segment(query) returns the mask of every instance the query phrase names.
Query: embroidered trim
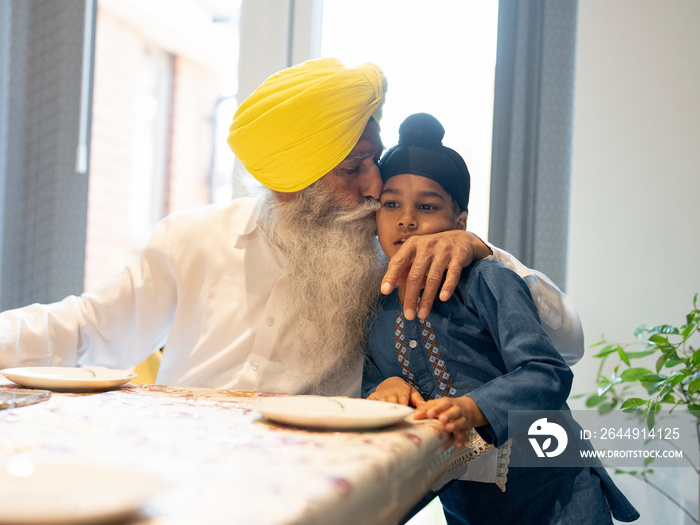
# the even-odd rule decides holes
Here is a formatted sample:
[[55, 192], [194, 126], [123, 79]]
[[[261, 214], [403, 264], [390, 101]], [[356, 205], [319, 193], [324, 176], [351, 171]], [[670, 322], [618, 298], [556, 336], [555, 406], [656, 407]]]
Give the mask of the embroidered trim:
[[428, 360], [433, 370], [433, 374], [438, 382], [438, 387], [443, 397], [449, 397], [454, 396], [457, 392], [453, 385], [453, 381], [450, 379], [450, 375], [447, 369], [445, 360], [442, 357], [438, 348], [434, 330], [430, 322], [426, 320], [419, 319], [422, 329], [421, 334], [423, 341], [423, 346], [429, 356]]
[[413, 386], [417, 388], [414, 381], [414, 376], [411, 370], [410, 361], [407, 354], [405, 343], [404, 324], [404, 319], [401, 310], [398, 314], [396, 321], [395, 336], [395, 349], [397, 354], [397, 358], [403, 375]]
[[507, 475], [510, 467], [508, 467], [510, 458], [512, 441], [508, 439], [502, 446], [497, 449], [498, 451], [495, 482], [502, 492], [506, 492]]
[[468, 439], [463, 447], [466, 453], [460, 456], [467, 461], [471, 460], [479, 456], [489, 450], [492, 446], [484, 441], [475, 429], [471, 428], [469, 431]]

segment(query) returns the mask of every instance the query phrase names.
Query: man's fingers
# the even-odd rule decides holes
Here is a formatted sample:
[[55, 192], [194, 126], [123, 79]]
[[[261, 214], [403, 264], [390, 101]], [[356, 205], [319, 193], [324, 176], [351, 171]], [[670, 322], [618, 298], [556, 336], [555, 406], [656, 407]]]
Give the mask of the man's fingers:
[[406, 243], [400, 247], [400, 248], [389, 261], [388, 266], [382, 281], [381, 291], [385, 296], [392, 292], [395, 287], [404, 283], [411, 266], [415, 253], [415, 248], [412, 243]]
[[404, 310], [404, 317], [408, 320], [413, 320], [416, 315], [418, 299], [424, 284], [424, 279], [430, 267], [431, 258], [425, 256], [421, 257], [417, 256], [408, 274], [405, 291], [403, 308]]
[[426, 277], [424, 280], [424, 286], [418, 310], [418, 317], [422, 319], [427, 318], [432, 308], [436, 296], [443, 278], [443, 276], [450, 260], [449, 256], [446, 253], [434, 255]]
[[441, 289], [439, 299], [445, 303], [452, 296], [461, 276], [462, 268], [461, 264], [457, 263], [456, 264], [452, 264], [448, 267], [446, 277], [443, 285]]

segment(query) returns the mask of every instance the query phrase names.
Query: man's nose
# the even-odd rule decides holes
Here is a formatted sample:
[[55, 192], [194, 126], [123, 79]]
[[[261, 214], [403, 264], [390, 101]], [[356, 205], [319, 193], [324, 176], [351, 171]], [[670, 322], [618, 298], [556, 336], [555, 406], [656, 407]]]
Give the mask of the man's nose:
[[362, 175], [360, 182], [360, 190], [363, 197], [368, 198], [372, 198], [379, 201], [383, 185], [378, 166], [374, 163], [371, 168], [366, 170]]

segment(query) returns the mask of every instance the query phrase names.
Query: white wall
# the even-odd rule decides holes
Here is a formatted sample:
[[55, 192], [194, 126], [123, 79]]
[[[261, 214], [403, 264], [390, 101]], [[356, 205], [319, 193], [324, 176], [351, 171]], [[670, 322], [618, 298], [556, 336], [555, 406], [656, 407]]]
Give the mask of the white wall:
[[[633, 340], [632, 331], [641, 324], [682, 324], [695, 293], [700, 291], [700, 222], [697, 210], [700, 203], [700, 8], [697, 0], [579, 0], [577, 55], [568, 290], [580, 313], [588, 346], [604, 335], [609, 341], [624, 342]], [[640, 523], [683, 523], [679, 511], [667, 505], [654, 491], [647, 492], [633, 480], [627, 483], [616, 479], [644, 515]], [[592, 391], [597, 364], [590, 352], [575, 368], [574, 393]], [[662, 475], [688, 498], [697, 502], [697, 477], [676, 469], [662, 469]]]

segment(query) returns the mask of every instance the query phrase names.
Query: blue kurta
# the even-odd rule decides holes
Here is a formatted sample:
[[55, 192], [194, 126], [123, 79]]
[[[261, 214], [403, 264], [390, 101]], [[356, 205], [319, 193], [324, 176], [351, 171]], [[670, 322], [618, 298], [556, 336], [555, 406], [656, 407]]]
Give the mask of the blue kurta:
[[[367, 396], [385, 379], [396, 375], [413, 384], [425, 399], [469, 395], [484, 413], [490, 424], [476, 429], [487, 443], [499, 446], [508, 441], [508, 410], [565, 410], [573, 375], [542, 328], [528, 288], [517, 274], [493, 261], [478, 261], [463, 271], [455, 293], [447, 302], [437, 301], [427, 319], [408, 321], [403, 318], [401, 304], [396, 290], [383, 299], [377, 319], [370, 330], [368, 354], [363, 379], [363, 396]], [[505, 494], [494, 484], [465, 481], [452, 482], [440, 495], [449, 523], [493, 524], [530, 523], [612, 523], [609, 507], [617, 520], [630, 521], [640, 516], [615, 485], [601, 464], [599, 468], [510, 468]], [[524, 429], [509, 429], [518, 433], [528, 431]]]

